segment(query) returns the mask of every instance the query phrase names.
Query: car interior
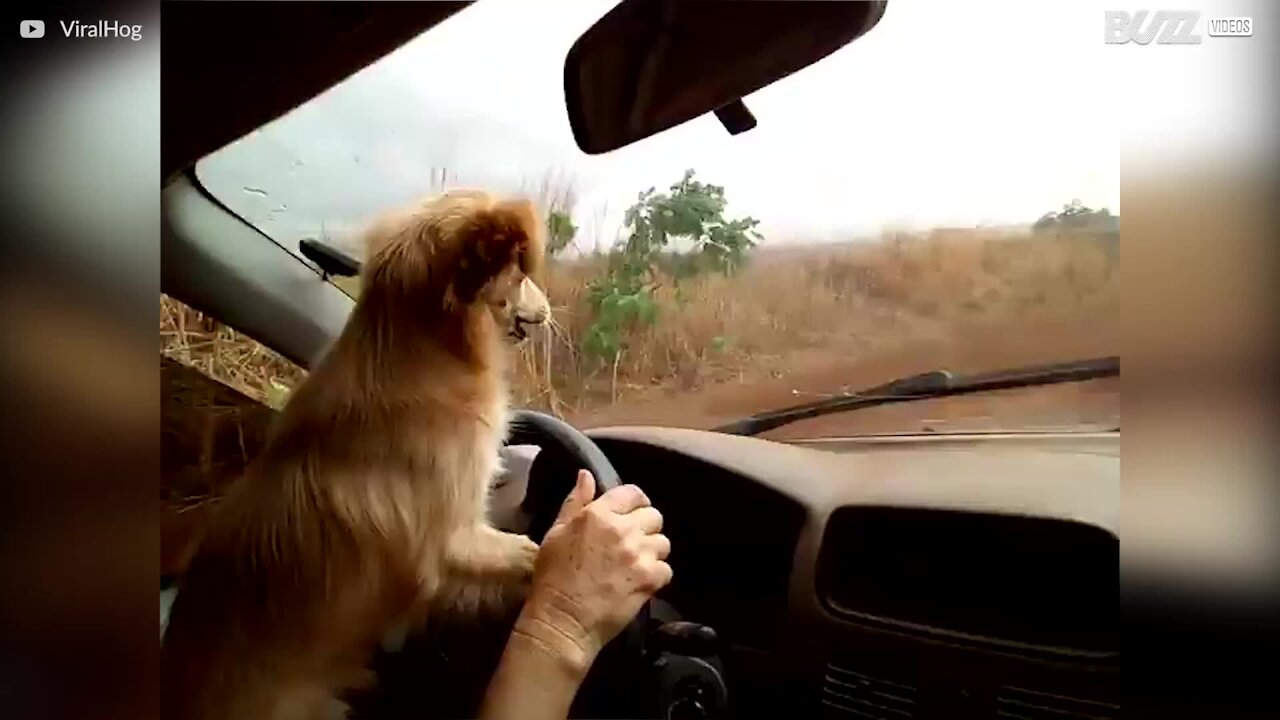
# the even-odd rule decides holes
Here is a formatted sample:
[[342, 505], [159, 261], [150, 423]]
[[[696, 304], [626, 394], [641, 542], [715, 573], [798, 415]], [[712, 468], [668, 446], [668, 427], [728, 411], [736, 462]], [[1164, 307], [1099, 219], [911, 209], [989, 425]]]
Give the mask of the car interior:
[[[593, 670], [573, 715], [599, 717], [1100, 718], [1120, 716], [1119, 587], [1119, 433], [925, 434], [788, 443], [722, 432], [646, 426], [597, 427], [584, 432], [530, 412], [526, 429], [513, 436], [508, 474], [496, 484], [494, 523], [533, 534], [564, 497], [580, 465], [642, 487], [665, 517], [675, 578]], [[241, 218], [200, 185], [194, 162], [299, 105], [465, 7], [467, 2], [264, 4], [183, 3], [166, 5], [163, 89], [162, 292], [239, 329], [306, 368], [339, 333], [354, 301], [319, 263], [306, 261]], [[737, 3], [759, 8], [742, 22], [747, 42], [715, 31], [728, 4], [627, 0], [566, 51], [566, 108], [579, 146], [588, 154], [609, 152], [701, 115], [715, 113], [730, 134], [747, 130], [756, 122], [741, 98], [810, 64], [872, 30], [886, 3]], [[501, 627], [464, 627], [408, 644], [396, 657], [381, 658], [379, 691], [356, 710], [368, 717], [456, 717], [472, 708], [496, 657]], [[694, 70], [679, 76], [659, 72], [664, 52]]]

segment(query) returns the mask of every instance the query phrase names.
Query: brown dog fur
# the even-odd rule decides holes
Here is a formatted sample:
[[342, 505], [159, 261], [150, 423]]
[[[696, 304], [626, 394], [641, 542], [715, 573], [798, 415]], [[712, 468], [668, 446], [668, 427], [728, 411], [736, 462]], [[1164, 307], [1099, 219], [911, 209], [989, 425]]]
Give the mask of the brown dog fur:
[[549, 314], [545, 296], [532, 281], [544, 252], [542, 227], [530, 202], [498, 200], [483, 192], [454, 191], [381, 219], [370, 229], [360, 297], [339, 339], [286, 405], [261, 456], [222, 501], [182, 583], [164, 640], [164, 717], [194, 719], [339, 717], [346, 711], [337, 696], [370, 682], [367, 666], [383, 634], [405, 622], [422, 622], [429, 610], [488, 602], [499, 607], [530, 575], [538, 546], [527, 538], [494, 530], [485, 520], [488, 486], [497, 470], [507, 423], [504, 340], [513, 321], [542, 322]]

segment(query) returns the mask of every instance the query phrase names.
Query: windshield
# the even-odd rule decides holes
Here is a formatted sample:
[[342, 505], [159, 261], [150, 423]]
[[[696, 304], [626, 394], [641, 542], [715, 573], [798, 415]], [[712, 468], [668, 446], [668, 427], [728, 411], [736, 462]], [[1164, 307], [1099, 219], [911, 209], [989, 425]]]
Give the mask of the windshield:
[[[562, 74], [566, 49], [614, 2], [528, 3], [523, 0], [481, 0], [301, 108], [199, 162], [196, 173], [209, 192], [295, 254], [302, 238], [318, 238], [358, 256], [358, 230], [379, 212], [428, 193], [462, 185], [532, 195], [546, 212], [554, 256], [545, 280], [557, 327], [521, 347], [514, 390], [518, 404], [553, 412], [582, 427], [635, 423], [706, 428], [764, 411], [870, 387], [898, 377], [941, 368], [962, 374], [1118, 353], [1119, 152], [1113, 130], [1112, 84], [1098, 36], [1099, 12], [1073, 3], [891, 3], [877, 28], [828, 58], [746, 98], [759, 127], [733, 137], [710, 115], [613, 153], [589, 158], [575, 147], [565, 111]], [[823, 437], [875, 432], [1104, 428], [1118, 425], [1118, 382], [1108, 379], [906, 403], [804, 420], [768, 433], [772, 437]], [[1008, 32], [1009, 17], [1043, 32]]]

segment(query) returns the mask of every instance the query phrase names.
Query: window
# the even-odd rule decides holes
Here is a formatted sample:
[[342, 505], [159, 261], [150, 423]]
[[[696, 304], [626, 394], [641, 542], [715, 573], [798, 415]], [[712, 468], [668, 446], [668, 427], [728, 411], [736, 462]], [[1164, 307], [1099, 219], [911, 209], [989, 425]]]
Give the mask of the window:
[[187, 561], [198, 525], [229, 483], [238, 478], [263, 445], [275, 408], [282, 406], [290, 390], [304, 378], [305, 371], [247, 336], [163, 294], [160, 299], [162, 462], [161, 494], [162, 512], [162, 575], [177, 575]]
[[[1107, 97], [1114, 85], [1108, 64], [1070, 32], [1047, 37], [999, 32], [1003, 10], [959, 4], [894, 4], [876, 29], [834, 55], [746, 98], [761, 124], [735, 137], [707, 116], [605, 156], [585, 157], [573, 143], [564, 108], [562, 66], [565, 50], [612, 2], [530, 3], [523, 0], [481, 0], [301, 107], [200, 162], [196, 173], [209, 191], [279, 244], [295, 252], [302, 237], [319, 237], [355, 254], [358, 227], [384, 209], [445, 188], [468, 185], [530, 194], [542, 202], [558, 248], [546, 278], [557, 326], [524, 349], [515, 386], [516, 402], [559, 414], [578, 426], [648, 423], [701, 428], [926, 371], [978, 372], [1118, 354], [1119, 155]], [[1107, 380], [895, 405], [801, 421], [768, 435], [789, 438], [921, 430], [1098, 429], [1118, 422], [1118, 382]], [[1093, 13], [1068, 5], [1035, 7], [1036, 23], [1053, 27]], [[655, 247], [627, 217], [631, 209], [669, 227]], [[249, 371], [234, 365], [235, 381], [266, 388], [257, 372], [287, 377], [275, 366]], [[684, 222], [710, 204], [713, 218]]]

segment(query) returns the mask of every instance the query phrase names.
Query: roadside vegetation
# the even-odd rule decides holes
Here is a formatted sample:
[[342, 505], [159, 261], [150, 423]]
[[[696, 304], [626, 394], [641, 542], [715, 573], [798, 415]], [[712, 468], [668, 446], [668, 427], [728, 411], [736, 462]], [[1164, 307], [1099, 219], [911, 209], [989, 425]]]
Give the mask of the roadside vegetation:
[[[666, 189], [641, 192], [627, 212], [624, 234], [612, 245], [585, 235], [572, 221], [573, 192], [562, 187], [538, 189], [547, 210], [549, 246], [554, 253], [543, 280], [554, 308], [554, 326], [521, 347], [514, 386], [517, 402], [574, 419], [637, 400], [695, 393], [713, 386], [750, 384], [791, 373], [799, 357], [810, 367], [824, 361], [854, 363], [923, 342], [944, 342], [981, 329], [993, 330], [1044, 322], [1059, 327], [1113, 322], [1118, 310], [1119, 216], [1072, 201], [1023, 228], [941, 228], [919, 233], [887, 232], [877, 239], [813, 245], [800, 238], [761, 238], [756, 219], [727, 215], [727, 188], [702, 180], [691, 169]], [[161, 354], [196, 368], [263, 403], [279, 408], [304, 372], [247, 337], [170, 298], [161, 297]]]

